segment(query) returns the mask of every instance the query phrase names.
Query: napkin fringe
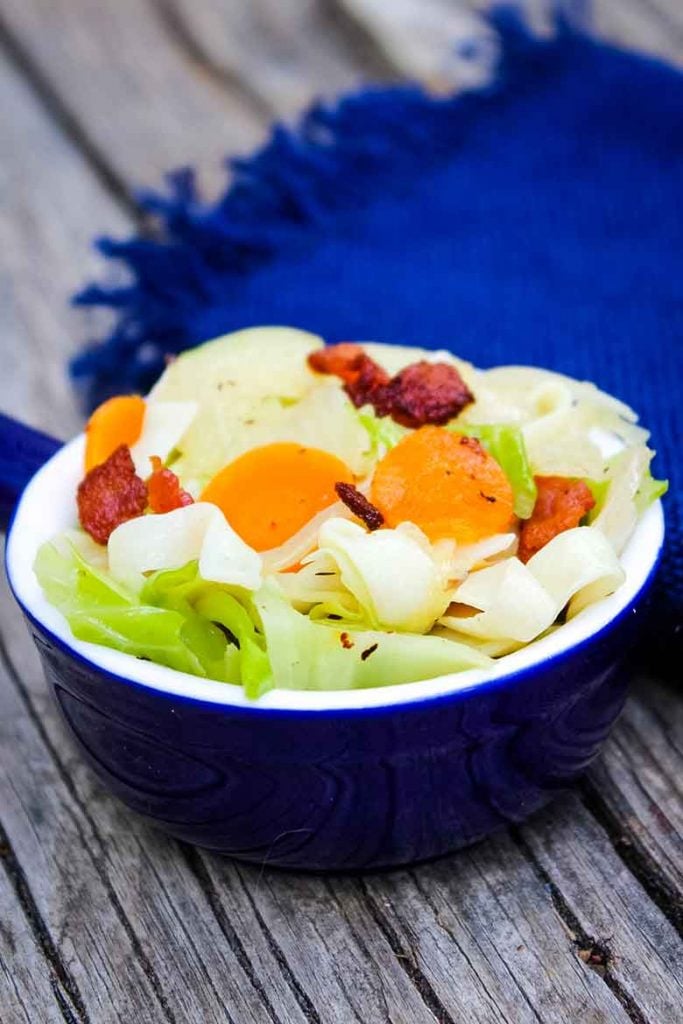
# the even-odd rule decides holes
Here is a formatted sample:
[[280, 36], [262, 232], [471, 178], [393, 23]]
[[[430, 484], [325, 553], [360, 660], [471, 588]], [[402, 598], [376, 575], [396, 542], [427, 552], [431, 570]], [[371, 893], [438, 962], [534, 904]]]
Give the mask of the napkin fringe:
[[[123, 265], [128, 271], [126, 284], [91, 284], [73, 300], [80, 307], [104, 307], [114, 312], [115, 324], [108, 338], [91, 342], [71, 362], [71, 373], [88, 410], [115, 392], [147, 391], [161, 373], [168, 358], [206, 339], [201, 334], [202, 310], [225, 301], [232, 288], [238, 289], [245, 274], [272, 258], [314, 239], [316, 229], [366, 203], [377, 191], [407, 184], [428, 155], [433, 166], [447, 159], [482, 106], [536, 86], [537, 80], [567, 55], [576, 36], [560, 16], [555, 36], [541, 40], [531, 35], [514, 8], [501, 8], [489, 18], [500, 39], [500, 58], [496, 73], [485, 87], [453, 97], [434, 97], [417, 86], [370, 87], [331, 104], [315, 103], [294, 129], [276, 126], [267, 144], [252, 156], [228, 161], [232, 184], [213, 206], [202, 204], [192, 168], [184, 168], [167, 175], [168, 194], [143, 192], [136, 196], [142, 211], [154, 227], [124, 242], [102, 237], [95, 245], [104, 256]], [[224, 324], [224, 331], [249, 324]]]

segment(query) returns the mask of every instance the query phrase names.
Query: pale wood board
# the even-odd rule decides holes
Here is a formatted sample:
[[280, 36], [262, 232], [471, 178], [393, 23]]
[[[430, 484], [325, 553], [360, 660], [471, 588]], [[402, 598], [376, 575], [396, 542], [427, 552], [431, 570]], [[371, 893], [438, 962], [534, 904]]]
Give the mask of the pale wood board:
[[[0, 606], [3, 652], [0, 668], [0, 822], [7, 840], [0, 848], [0, 1021], [4, 1024], [131, 1021], [360, 1024], [587, 1022], [678, 1024], [681, 1003], [682, 949], [675, 928], [682, 914], [681, 694], [644, 678], [606, 749], [578, 794], [563, 799], [520, 829], [428, 866], [362, 878], [296, 876], [235, 864], [168, 840], [131, 815], [104, 791], [66, 738], [17, 608], [3, 589]], [[12, 200], [0, 209], [3, 273], [0, 289], [0, 339], [6, 381], [2, 409], [65, 437], [77, 427], [79, 416], [63, 374], [64, 361], [82, 336], [82, 325], [66, 310], [66, 296], [102, 267], [88, 245], [96, 233], [126, 235], [135, 225], [134, 186], [158, 185], [164, 169], [189, 162], [199, 164], [209, 189], [220, 187], [222, 155], [250, 149], [261, 137], [269, 114], [292, 118], [302, 103], [366, 80], [418, 72], [437, 83], [443, 62], [431, 72], [420, 49], [368, 0], [303, 0], [299, 3], [165, 0], [100, 4], [92, 0], [6, 0], [0, 17], [10, 35], [11, 62], [0, 70], [3, 187]], [[672, 0], [639, 4], [596, 0], [589, 13], [602, 36], [681, 60], [681, 8]], [[434, 0], [428, 6], [449, 8], [452, 26], [473, 24], [461, 5]], [[530, 17], [542, 27], [548, 6], [530, 2]]]
[[585, 789], [589, 806], [608, 829], [617, 848], [626, 861], [640, 863], [646, 884], [679, 924], [683, 923], [683, 707], [680, 689], [671, 684], [667, 686], [652, 678], [642, 677], [637, 688], [638, 699], [629, 701], [604, 754], [590, 771]]
[[0, 322], [4, 384], [2, 390], [2, 409], [65, 438], [78, 427], [80, 419], [64, 368], [65, 359], [74, 353], [88, 326], [68, 308], [68, 299], [90, 275], [102, 272], [102, 263], [95, 255], [91, 243], [96, 232], [129, 233], [134, 223], [96, 178], [82, 154], [64, 138], [63, 133], [33, 97], [29, 85], [9, 63], [0, 64], [0, 137], [3, 141], [0, 169], [3, 201], [0, 210], [0, 236], [2, 240], [2, 276], [0, 280]]
[[[0, 870], [0, 906], [2, 913], [0, 924], [0, 1014], [16, 1024], [35, 1024], [37, 1008], [40, 1008], [42, 1024], [61, 1024], [64, 1019], [61, 1007], [69, 1005], [69, 1000], [55, 971], [40, 945], [38, 921], [33, 928], [27, 913], [10, 881], [9, 873]], [[6, 862], [9, 857], [9, 848], [3, 845], [0, 849], [0, 855]]]
[[119, 187], [129, 191], [144, 186], [160, 186], [165, 172], [191, 163], [201, 168], [201, 181], [210, 195], [226, 183], [222, 166], [225, 155], [248, 151], [264, 137], [266, 118], [238, 89], [228, 90], [180, 48], [182, 43], [171, 33], [161, 12], [151, 0], [118, 0], [106, 3], [96, 0], [5, 0], [0, 17], [33, 77], [39, 78], [56, 109], [65, 113], [78, 138], [101, 165], [106, 163]]

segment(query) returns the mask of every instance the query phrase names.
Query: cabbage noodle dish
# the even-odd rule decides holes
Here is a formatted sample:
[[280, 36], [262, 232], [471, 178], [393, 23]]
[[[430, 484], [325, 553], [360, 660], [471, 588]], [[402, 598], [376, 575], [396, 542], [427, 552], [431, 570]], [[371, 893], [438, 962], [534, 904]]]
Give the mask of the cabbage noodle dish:
[[516, 366], [479, 370], [448, 353], [389, 345], [346, 343], [326, 346], [314, 335], [288, 328], [258, 328], [218, 338], [173, 360], [148, 397], [113, 396], [93, 413], [85, 433], [83, 476], [74, 496], [73, 528], [40, 547], [34, 568], [47, 599], [64, 614], [75, 637], [188, 673], [241, 687], [254, 699], [272, 687], [333, 690], [414, 682], [481, 667], [539, 638], [619, 588], [625, 576], [619, 558], [642, 511], [667, 488], [649, 472], [648, 436], [629, 407], [592, 385], [540, 369]]

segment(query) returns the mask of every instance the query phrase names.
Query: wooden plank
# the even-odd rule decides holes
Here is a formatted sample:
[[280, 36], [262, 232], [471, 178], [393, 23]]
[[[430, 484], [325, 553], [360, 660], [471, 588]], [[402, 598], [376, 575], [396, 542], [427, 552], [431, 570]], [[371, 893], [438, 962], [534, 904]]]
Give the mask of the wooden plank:
[[225, 155], [252, 148], [264, 135], [265, 117], [235, 88], [229, 90], [195, 62], [190, 62], [152, 0], [122, 0], [104, 4], [97, 0], [5, 0], [2, 15], [6, 32], [10, 34], [29, 74], [42, 82], [45, 90], [67, 114], [82, 139], [126, 186], [159, 186], [165, 171], [192, 163], [201, 168], [204, 187], [212, 194], [226, 182], [222, 164]]
[[449, 859], [403, 872], [373, 877], [364, 882], [368, 896], [391, 934], [399, 954], [412, 958], [433, 989], [452, 1020], [478, 1022], [564, 1024], [568, 1021], [628, 1023], [629, 1016], [600, 977], [584, 964], [552, 902], [549, 891], [519, 848], [506, 836], [498, 836]]
[[0, 212], [0, 238], [2, 242], [3, 270], [0, 279], [0, 341], [5, 379], [12, 387], [2, 387], [2, 409], [62, 437], [76, 431], [79, 419], [65, 372], [66, 359], [75, 349], [75, 339], [84, 333], [84, 326], [68, 308], [68, 298], [102, 266], [92, 251], [91, 238], [96, 231], [129, 232], [132, 221], [92, 174], [83, 156], [66, 141], [38, 104], [27, 85], [8, 63], [0, 63], [0, 135], [3, 140], [3, 194], [12, 198]]
[[683, 744], [683, 705], [678, 692], [652, 678], [639, 679], [635, 699], [629, 701], [603, 756], [591, 771], [584, 791], [590, 809], [606, 826], [622, 859], [637, 873], [642, 883], [674, 922], [683, 929]]
[[[494, 52], [485, 28], [476, 18], [499, 6], [498, 0], [395, 0], [390, 5], [381, 0], [333, 0], [335, 6], [346, 14], [370, 38], [392, 66], [404, 76], [420, 80], [443, 89], [468, 87], [479, 83]], [[659, 57], [678, 65], [683, 65], [683, 7], [678, 0], [581, 0], [580, 4], [567, 0], [559, 4], [554, 0], [519, 0], [517, 6], [522, 9], [531, 29], [540, 34], [550, 34], [557, 10], [564, 8], [570, 20], [606, 42]]]
[[[0, 669], [0, 744], [13, 753], [0, 778], [0, 803], [4, 825], [38, 909], [62, 959], [68, 962], [88, 1016], [97, 1024], [124, 1019], [181, 1021], [185, 1024], [304, 1024], [305, 1019], [291, 990], [264, 982], [279, 968], [272, 955], [259, 972], [250, 962], [239, 934], [213, 915], [203, 884], [179, 845], [141, 822], [104, 791], [71, 744], [49, 699], [36, 653], [3, 585], [0, 618], [6, 653], [22, 681]], [[257, 930], [257, 922], [247, 913], [244, 929]], [[102, 1008], [103, 991], [111, 1003], [110, 1011]]]
[[678, 0], [607, 0], [590, 0], [585, 5], [584, 23], [589, 31], [599, 38], [611, 43], [658, 57], [679, 66], [683, 66], [683, 7]]
[[535, 860], [543, 877], [553, 889], [558, 907], [579, 940], [596, 949], [605, 969], [605, 978], [624, 1006], [636, 1014], [636, 1019], [658, 1024], [678, 1024], [683, 997], [683, 945], [678, 934], [659, 909], [645, 895], [644, 890], [616, 853], [604, 831], [575, 795], [538, 815], [519, 831], [520, 840]]
[[20, 878], [13, 886], [10, 873], [10, 848], [3, 843], [0, 854], [5, 870], [0, 865], [0, 1019], [5, 1024], [34, 1024], [39, 1019], [42, 1024], [62, 1024], [70, 1011], [76, 1020], [75, 1009], [53, 963], [49, 962], [39, 946], [35, 933], [17, 894], [17, 887], [21, 885]]
[[109, 1024], [125, 1018], [147, 1023], [167, 1019], [160, 990], [152, 981], [118, 906], [113, 901], [90, 851], [90, 837], [64, 781], [58, 778], [52, 760], [19, 702], [3, 667], [0, 671], [0, 746], [12, 752], [12, 758], [3, 758], [0, 768], [0, 804], [3, 827], [17, 859], [23, 870], [32, 901], [44, 923], [71, 990], [79, 993], [79, 1003], [85, 1008], [81, 1018]]
[[422, 82], [437, 92], [447, 92], [479, 87], [489, 79], [496, 51], [493, 34], [479, 15], [476, 3], [455, 3], [451, 0], [394, 0], [390, 5], [383, 0], [334, 0], [335, 8], [371, 40], [388, 66], [401, 77]]
[[[429, 1024], [444, 1020], [437, 1000], [415, 986], [370, 915], [355, 883], [340, 887], [316, 876], [268, 871], [200, 853], [216, 900], [241, 934], [250, 959], [261, 965], [260, 974], [272, 981], [273, 976], [264, 972], [269, 958], [275, 956], [280, 971], [297, 993], [307, 1017], [319, 1024], [406, 1022], [413, 1024]], [[249, 926], [255, 915], [257, 927]]]
[[331, 97], [342, 91], [358, 86], [365, 72], [376, 70], [368, 66], [367, 54], [347, 45], [346, 39], [337, 32], [327, 4], [318, 0], [283, 3], [279, 0], [202, 0], [201, 4], [188, 0], [159, 0], [159, 7], [180, 45], [211, 74], [229, 87], [237, 79], [243, 88], [255, 91], [259, 100], [273, 115], [289, 117], [296, 115], [317, 96]]

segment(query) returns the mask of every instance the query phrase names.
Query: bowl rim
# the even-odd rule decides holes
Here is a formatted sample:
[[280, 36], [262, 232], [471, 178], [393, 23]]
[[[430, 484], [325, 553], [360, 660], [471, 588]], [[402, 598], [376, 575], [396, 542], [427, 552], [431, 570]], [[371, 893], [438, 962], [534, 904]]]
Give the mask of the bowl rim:
[[[43, 596], [32, 568], [38, 545], [73, 523], [74, 503], [63, 499], [64, 494], [73, 495], [81, 472], [84, 438], [82, 433], [65, 445], [39, 469], [22, 493], [8, 529], [5, 551], [6, 572], [12, 593], [28, 620], [67, 656], [112, 680], [182, 700], [236, 711], [305, 714], [408, 710], [464, 695], [515, 685], [537, 671], [556, 665], [599, 641], [635, 609], [649, 587], [661, 557], [665, 530], [661, 502], [657, 501], [641, 516], [620, 560], [626, 571], [626, 580], [616, 592], [585, 609], [558, 630], [496, 661], [493, 668], [467, 670], [413, 683], [363, 689], [313, 691], [274, 689], [255, 700], [246, 697], [241, 686], [205, 679], [139, 659], [124, 653], [73, 638], [65, 619]], [[43, 515], [47, 507], [55, 518]]]

